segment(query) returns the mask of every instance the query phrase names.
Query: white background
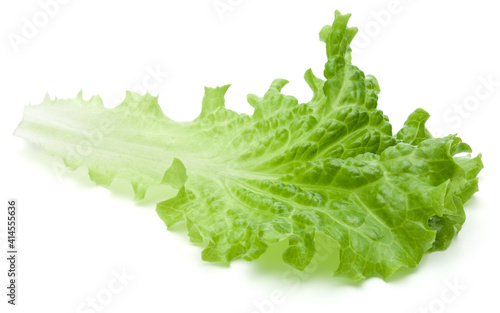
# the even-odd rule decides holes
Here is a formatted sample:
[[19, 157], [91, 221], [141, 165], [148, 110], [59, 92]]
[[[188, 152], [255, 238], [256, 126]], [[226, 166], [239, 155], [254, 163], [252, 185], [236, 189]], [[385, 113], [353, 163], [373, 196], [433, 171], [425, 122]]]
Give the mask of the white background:
[[[86, 304], [89, 298], [97, 298], [100, 312], [427, 312], [498, 312], [498, 240], [500, 235], [498, 201], [498, 153], [500, 57], [498, 2], [489, 0], [461, 1], [399, 0], [335, 1], [245, 0], [220, 2], [232, 4], [232, 10], [219, 15], [212, 1], [124, 1], [70, 0], [63, 4], [46, 21], [39, 0], [20, 1], [2, 1], [0, 5], [0, 56], [1, 198], [5, 203], [1, 212], [2, 252], [5, 248], [6, 198], [16, 197], [19, 202], [19, 278], [18, 305], [14, 310], [6, 305], [6, 264], [4, 251], [0, 262], [1, 312], [97, 312]], [[165, 187], [154, 189], [144, 201], [134, 202], [131, 187], [124, 182], [114, 182], [110, 189], [93, 186], [82, 167], [75, 172], [61, 171], [61, 160], [11, 134], [22, 117], [23, 105], [40, 103], [47, 91], [53, 97], [74, 97], [81, 88], [85, 98], [99, 93], [108, 107], [117, 105], [127, 89], [140, 89], [146, 79], [149, 91], [160, 96], [159, 101], [166, 114], [177, 120], [191, 120], [199, 114], [204, 87], [233, 83], [227, 94], [227, 106], [240, 112], [252, 113], [245, 99], [247, 93], [264, 94], [273, 78], [285, 78], [292, 81], [283, 91], [305, 102], [312, 95], [302, 77], [309, 67], [321, 77], [325, 58], [324, 44], [318, 40], [319, 29], [333, 21], [334, 9], [353, 14], [349, 25], [359, 27], [363, 42], [358, 40], [352, 63], [378, 78], [382, 89], [379, 106], [389, 117], [396, 132], [414, 108], [421, 107], [431, 113], [429, 127], [434, 134], [458, 133], [475, 151], [483, 154], [485, 168], [480, 175], [480, 192], [466, 205], [467, 220], [462, 231], [447, 251], [425, 256], [417, 269], [386, 282], [376, 277], [357, 285], [331, 277], [327, 268], [300, 276], [279, 262], [268, 261], [280, 257], [271, 255], [252, 263], [237, 260], [228, 269], [201, 261], [201, 247], [190, 244], [183, 227], [169, 232], [154, 211], [155, 203], [173, 193]], [[39, 19], [37, 31], [26, 38], [21, 29], [35, 17]], [[481, 82], [489, 79], [498, 83], [487, 93]], [[124, 270], [129, 277], [122, 285], [113, 277]], [[17, 45], [12, 43], [14, 36], [22, 36], [25, 40]], [[456, 282], [462, 287], [454, 293], [448, 285]], [[155, 70], [162, 72], [155, 81], [149, 73]], [[113, 295], [109, 290], [109, 284], [115, 287]]]

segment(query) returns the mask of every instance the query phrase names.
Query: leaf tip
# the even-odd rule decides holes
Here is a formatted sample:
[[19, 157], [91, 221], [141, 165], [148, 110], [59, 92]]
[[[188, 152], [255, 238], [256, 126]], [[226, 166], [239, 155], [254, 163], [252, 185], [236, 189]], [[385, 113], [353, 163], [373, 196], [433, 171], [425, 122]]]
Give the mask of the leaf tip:
[[174, 159], [171, 165], [164, 174], [163, 178], [161, 182], [163, 184], [168, 184], [174, 188], [179, 189], [183, 187], [188, 178], [184, 164], [177, 158]]

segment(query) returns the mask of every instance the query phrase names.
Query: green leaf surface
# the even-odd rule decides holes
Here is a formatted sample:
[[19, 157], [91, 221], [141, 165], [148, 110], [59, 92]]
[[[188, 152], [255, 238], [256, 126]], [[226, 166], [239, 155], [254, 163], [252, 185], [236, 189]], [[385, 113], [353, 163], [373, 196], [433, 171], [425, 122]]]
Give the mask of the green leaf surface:
[[303, 271], [317, 252], [316, 241], [318, 235], [327, 236], [339, 258], [338, 264], [332, 264], [333, 274], [357, 280], [373, 276], [387, 277], [402, 267], [415, 267], [426, 252], [446, 249], [465, 221], [463, 205], [478, 189], [478, 174], [482, 167], [481, 156], [471, 158], [471, 148], [454, 135], [434, 139], [424, 125], [430, 115], [421, 108], [412, 113], [400, 131], [394, 136], [387, 117], [377, 107], [379, 88], [377, 80], [351, 64], [350, 44], [358, 29], [346, 27], [350, 16], [336, 12], [333, 24], [322, 29], [319, 38], [326, 43], [327, 59], [323, 80], [307, 70], [304, 77], [313, 92], [312, 100], [300, 104], [295, 97], [282, 93], [286, 80], [277, 78], [263, 96], [247, 95], [248, 103], [255, 109], [252, 116], [225, 109], [224, 96], [229, 87], [206, 88], [200, 116], [191, 122], [176, 122], [163, 115], [155, 97], [128, 92], [125, 101], [116, 108], [106, 109], [98, 96], [84, 101], [81, 95], [71, 100], [47, 99], [40, 105], [26, 107], [24, 117], [15, 134], [43, 147], [50, 153], [60, 155], [71, 170], [86, 165], [91, 179], [100, 185], [108, 185], [117, 177], [131, 181], [137, 199], [142, 199], [149, 187], [165, 183], [179, 190], [178, 195], [157, 204], [157, 213], [168, 227], [182, 221], [186, 222], [190, 241], [206, 245], [201, 257], [206, 261], [227, 263], [235, 259], [255, 260], [271, 245], [284, 241], [289, 243], [282, 256], [284, 263]]

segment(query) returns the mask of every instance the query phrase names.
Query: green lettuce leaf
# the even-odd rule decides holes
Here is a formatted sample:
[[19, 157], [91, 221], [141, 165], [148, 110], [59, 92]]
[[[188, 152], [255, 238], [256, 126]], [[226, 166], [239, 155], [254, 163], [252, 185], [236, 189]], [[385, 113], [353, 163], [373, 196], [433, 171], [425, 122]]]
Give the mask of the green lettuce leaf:
[[190, 241], [207, 245], [201, 255], [205, 261], [226, 263], [236, 259], [255, 260], [272, 245], [284, 241], [289, 243], [282, 256], [284, 262], [299, 270], [304, 270], [317, 252], [316, 242], [319, 235], [327, 237], [339, 259], [332, 267], [335, 275], [357, 280], [372, 276], [387, 277], [402, 267], [415, 267], [426, 252], [446, 249], [465, 221], [463, 205], [478, 189], [478, 174], [482, 167], [481, 156], [471, 158], [471, 148], [454, 135], [434, 139], [424, 125], [430, 115], [420, 108], [411, 114], [402, 129], [394, 136], [387, 117], [377, 107], [379, 88], [377, 80], [352, 64], [349, 45], [358, 29], [346, 27], [350, 16], [336, 12], [333, 24], [322, 29], [319, 38], [326, 43], [327, 60], [322, 80], [308, 70], [304, 76], [314, 95], [308, 103], [301, 103], [294, 97], [280, 92], [287, 83], [285, 79], [275, 79], [264, 96], [248, 95], [248, 103], [255, 109], [252, 116], [225, 109], [224, 96], [229, 87], [206, 88], [200, 116], [191, 122], [175, 122], [164, 115], [155, 97], [128, 92], [123, 103], [112, 109], [105, 108], [98, 96], [84, 101], [80, 92], [76, 99], [64, 100], [46, 98], [42, 104], [25, 108], [24, 117], [14, 134], [43, 147], [50, 153], [60, 155], [70, 169], [87, 166], [91, 180], [106, 187], [116, 178], [126, 179], [133, 185], [136, 199], [141, 199], [152, 185], [167, 184], [179, 190], [177, 195], [157, 204], [157, 213], [168, 227], [185, 220]]

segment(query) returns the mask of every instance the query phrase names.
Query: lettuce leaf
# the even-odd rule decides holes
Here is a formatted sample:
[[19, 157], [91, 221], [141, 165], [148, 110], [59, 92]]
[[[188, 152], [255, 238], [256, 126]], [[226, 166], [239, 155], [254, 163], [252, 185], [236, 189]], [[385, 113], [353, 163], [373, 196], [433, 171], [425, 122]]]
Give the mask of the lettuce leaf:
[[86, 165], [90, 177], [96, 184], [107, 186], [117, 177], [131, 181], [136, 199], [144, 198], [147, 188], [164, 183], [178, 189], [178, 195], [157, 204], [157, 213], [168, 227], [185, 220], [191, 242], [206, 244], [201, 257], [209, 262], [229, 262], [235, 259], [256, 260], [271, 245], [284, 241], [289, 243], [282, 256], [284, 262], [299, 270], [304, 270], [317, 252], [316, 242], [319, 235], [328, 237], [333, 249], [339, 256], [338, 264], [332, 264], [333, 274], [357, 280], [373, 276], [387, 277], [402, 267], [415, 267], [425, 253], [446, 249], [465, 221], [463, 205], [478, 189], [478, 173], [482, 168], [481, 155], [471, 158], [471, 148], [454, 135], [434, 139], [424, 125], [430, 114], [419, 108], [409, 116], [403, 128], [394, 136], [388, 119], [377, 107], [379, 88], [377, 80], [351, 64], [350, 44], [358, 29], [346, 27], [350, 15], [341, 15], [337, 10], [333, 24], [320, 30], [320, 39], [325, 42], [327, 55], [323, 80], [307, 70], [304, 77], [314, 94], [309, 102], [300, 104], [295, 97], [280, 92], [288, 82], [283, 79], [274, 80], [264, 96], [248, 95], [248, 103], [255, 109], [252, 116], [225, 109], [224, 96], [229, 87], [206, 88], [200, 116], [191, 122], [178, 122], [165, 117], [155, 97], [128, 92], [123, 103], [112, 109], [105, 108], [98, 96], [84, 101], [81, 93], [74, 99], [64, 100], [47, 98], [39, 105], [26, 107], [23, 119], [14, 134], [41, 146], [52, 154], [60, 155], [71, 170]]

